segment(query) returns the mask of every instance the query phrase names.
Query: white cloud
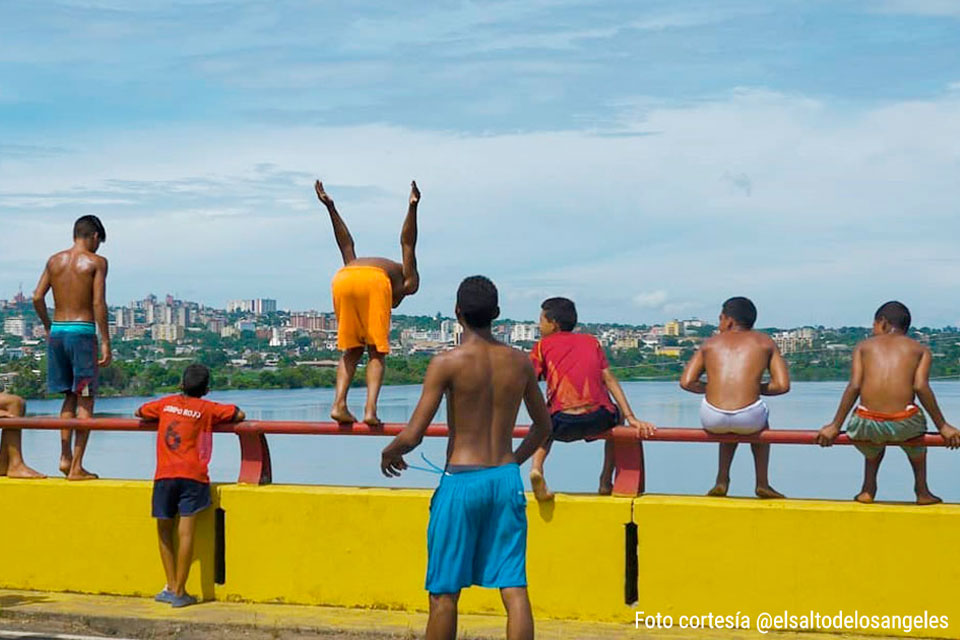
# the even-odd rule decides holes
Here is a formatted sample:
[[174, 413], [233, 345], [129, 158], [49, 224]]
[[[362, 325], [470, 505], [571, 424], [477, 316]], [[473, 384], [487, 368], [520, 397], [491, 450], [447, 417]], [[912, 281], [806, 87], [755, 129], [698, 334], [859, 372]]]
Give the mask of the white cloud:
[[658, 291], [639, 293], [633, 297], [633, 303], [640, 308], [651, 309], [658, 309], [663, 307], [667, 300], [667, 295], [665, 291], [659, 290]]

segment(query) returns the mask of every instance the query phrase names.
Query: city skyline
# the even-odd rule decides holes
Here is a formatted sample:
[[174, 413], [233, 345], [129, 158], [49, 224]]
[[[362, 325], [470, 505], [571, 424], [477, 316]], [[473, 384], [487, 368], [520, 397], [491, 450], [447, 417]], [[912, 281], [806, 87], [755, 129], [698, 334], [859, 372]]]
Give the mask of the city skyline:
[[327, 217], [314, 199], [311, 182], [321, 176], [356, 237], [358, 253], [399, 258], [398, 234], [412, 177], [422, 188], [419, 255], [423, 287], [398, 310], [410, 314], [452, 313], [454, 293], [461, 277], [483, 272], [499, 285], [505, 317], [532, 317], [542, 299], [558, 294], [574, 298], [585, 321], [644, 322], [687, 314], [712, 319], [725, 298], [745, 294], [758, 304], [761, 325], [858, 325], [886, 300], [902, 299], [922, 326], [960, 325], [960, 311], [949, 294], [960, 275], [953, 239], [960, 230], [956, 162], [960, 149], [960, 9], [940, 0], [817, 3], [701, 2], [435, 3], [412, 16], [393, 6], [220, 3], [170, 3], [124, 0], [40, 1], [10, 5], [0, 35], [0, 211], [9, 243], [0, 259], [0, 289], [33, 288], [46, 256], [69, 245], [72, 221], [81, 214], [98, 213], [108, 229], [109, 297], [121, 300], [168, 286], [186, 297], [220, 302], [263, 290], [293, 308], [329, 308], [329, 281], [340, 262]]

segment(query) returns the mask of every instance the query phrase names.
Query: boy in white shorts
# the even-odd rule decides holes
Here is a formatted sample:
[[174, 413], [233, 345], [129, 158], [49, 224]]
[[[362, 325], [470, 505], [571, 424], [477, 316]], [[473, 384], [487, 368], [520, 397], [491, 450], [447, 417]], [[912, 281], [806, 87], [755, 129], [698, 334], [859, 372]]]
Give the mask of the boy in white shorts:
[[[757, 315], [755, 305], [745, 297], [733, 297], [724, 302], [719, 319], [719, 333], [706, 340], [687, 365], [680, 381], [681, 387], [688, 391], [705, 395], [700, 411], [701, 425], [707, 432], [719, 434], [752, 434], [769, 428], [769, 411], [761, 396], [781, 395], [789, 391], [790, 385], [787, 365], [774, 342], [768, 335], [753, 330]], [[781, 494], [771, 487], [768, 479], [769, 443], [752, 443], [756, 472], [756, 495], [761, 498], [783, 498]], [[730, 469], [737, 446], [736, 442], [720, 444], [718, 473], [715, 486], [707, 493], [712, 496], [725, 496], [728, 490]], [[771, 381], [763, 382], [761, 378], [769, 369]], [[705, 371], [708, 382], [700, 380]]]

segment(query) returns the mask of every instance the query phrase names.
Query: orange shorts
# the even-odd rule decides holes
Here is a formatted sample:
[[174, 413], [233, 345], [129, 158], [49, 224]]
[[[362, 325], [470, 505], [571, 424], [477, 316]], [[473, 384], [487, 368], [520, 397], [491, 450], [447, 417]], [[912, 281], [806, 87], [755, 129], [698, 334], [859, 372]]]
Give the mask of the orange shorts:
[[339, 270], [333, 278], [332, 285], [334, 308], [338, 323], [338, 349], [343, 350], [358, 347], [371, 346], [381, 353], [389, 353], [389, 336], [392, 305], [392, 284], [386, 272], [379, 267], [367, 266], [346, 266]]

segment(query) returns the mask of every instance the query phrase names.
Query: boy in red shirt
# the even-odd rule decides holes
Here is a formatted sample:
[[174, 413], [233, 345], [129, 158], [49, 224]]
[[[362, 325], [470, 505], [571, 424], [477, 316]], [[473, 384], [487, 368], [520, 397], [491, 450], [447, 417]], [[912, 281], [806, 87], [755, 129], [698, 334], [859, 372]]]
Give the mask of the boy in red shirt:
[[[208, 466], [212, 451], [212, 427], [218, 423], [244, 421], [244, 413], [236, 406], [206, 401], [201, 398], [208, 393], [210, 373], [207, 367], [193, 363], [185, 369], [182, 381], [182, 394], [169, 396], [143, 405], [136, 412], [136, 416], [149, 420], [159, 420], [157, 444], [157, 463], [152, 502], [152, 516], [157, 519], [160, 553], [166, 576], [166, 587], [154, 598], [159, 602], [166, 602], [177, 608], [194, 604], [198, 600], [185, 592], [192, 556], [196, 515], [211, 505], [210, 484]], [[179, 513], [179, 555], [174, 552], [174, 519]]]
[[[651, 435], [655, 430], [654, 425], [636, 418], [617, 379], [610, 369], [602, 347], [597, 339], [590, 334], [572, 333], [577, 323], [577, 310], [572, 300], [557, 297], [545, 300], [541, 306], [540, 326], [542, 338], [534, 347], [531, 356], [537, 376], [546, 380], [548, 407], [551, 413], [553, 430], [550, 437], [533, 456], [530, 480], [538, 502], [553, 499], [553, 493], [548, 489], [543, 473], [543, 465], [553, 440], [565, 442], [595, 439], [625, 420], [643, 436]], [[608, 439], [605, 443], [604, 461], [600, 479], [599, 493], [606, 496], [613, 492], [614, 442]]]

